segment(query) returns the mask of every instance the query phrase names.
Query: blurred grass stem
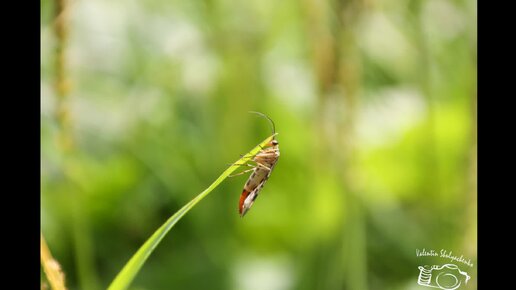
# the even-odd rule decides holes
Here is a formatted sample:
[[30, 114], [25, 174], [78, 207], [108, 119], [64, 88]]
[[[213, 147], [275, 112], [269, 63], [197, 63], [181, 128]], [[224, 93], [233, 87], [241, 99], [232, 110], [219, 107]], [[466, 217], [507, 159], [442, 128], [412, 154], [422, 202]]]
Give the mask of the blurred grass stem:
[[65, 283], [65, 277], [63, 272], [62, 272], [60, 264], [53, 258], [45, 240], [43, 234], [41, 234], [40, 239], [41, 263], [46, 276], [53, 290], [66, 290]]

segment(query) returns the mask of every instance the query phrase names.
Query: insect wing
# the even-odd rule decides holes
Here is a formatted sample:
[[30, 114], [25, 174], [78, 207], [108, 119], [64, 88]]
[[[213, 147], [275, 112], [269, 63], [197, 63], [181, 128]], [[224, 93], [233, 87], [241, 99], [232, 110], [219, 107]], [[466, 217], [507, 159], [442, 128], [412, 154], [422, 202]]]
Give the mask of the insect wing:
[[241, 195], [239, 203], [239, 212], [242, 218], [244, 216], [251, 207], [258, 195], [267, 179], [264, 179], [255, 189], [250, 192], [244, 189]]

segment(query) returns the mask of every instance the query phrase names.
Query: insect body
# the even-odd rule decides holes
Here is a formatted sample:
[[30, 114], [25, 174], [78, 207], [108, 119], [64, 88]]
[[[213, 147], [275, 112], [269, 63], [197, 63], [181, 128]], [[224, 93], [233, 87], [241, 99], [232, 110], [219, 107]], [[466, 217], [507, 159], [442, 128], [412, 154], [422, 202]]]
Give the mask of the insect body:
[[274, 136], [272, 140], [258, 153], [253, 157], [252, 161], [256, 163], [256, 166], [248, 165], [254, 167], [251, 169], [243, 172], [253, 171], [244, 186], [239, 202], [239, 214], [243, 217], [251, 207], [265, 183], [268, 179], [278, 160], [280, 155], [279, 147], [279, 143], [275, 138], [275, 130], [274, 123], [270, 118], [263, 114], [256, 112], [252, 112], [267, 118], [271, 122]]

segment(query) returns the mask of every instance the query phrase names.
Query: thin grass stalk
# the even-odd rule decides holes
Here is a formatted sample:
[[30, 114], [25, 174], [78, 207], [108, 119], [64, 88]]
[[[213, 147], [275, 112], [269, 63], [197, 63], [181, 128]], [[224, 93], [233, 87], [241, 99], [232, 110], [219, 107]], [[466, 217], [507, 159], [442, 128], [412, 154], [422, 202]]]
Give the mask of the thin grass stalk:
[[66, 290], [65, 283], [65, 276], [61, 269], [60, 265], [53, 257], [44, 238], [43, 234], [41, 234], [41, 263], [47, 279], [51, 286], [52, 290]]
[[249, 152], [234, 163], [227, 169], [206, 189], [194, 198], [174, 214], [159, 228], [153, 234], [137, 251], [130, 259], [118, 274], [110, 285], [108, 290], [118, 290], [127, 289], [138, 273], [148, 258], [165, 236], [171, 229], [181, 218], [210, 193], [224, 180], [233, 172], [243, 164], [251, 160], [256, 153], [258, 153], [265, 144], [269, 143], [276, 134], [274, 134], [267, 138]]

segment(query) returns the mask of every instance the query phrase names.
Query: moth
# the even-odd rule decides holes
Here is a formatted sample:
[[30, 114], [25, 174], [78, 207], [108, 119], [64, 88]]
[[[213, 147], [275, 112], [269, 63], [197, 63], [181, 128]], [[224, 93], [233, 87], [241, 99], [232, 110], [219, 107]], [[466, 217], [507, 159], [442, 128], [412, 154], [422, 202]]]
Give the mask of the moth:
[[276, 139], [276, 135], [274, 122], [267, 115], [257, 112], [252, 111], [249, 113], [255, 113], [269, 120], [272, 127], [273, 139], [268, 143], [252, 158], [251, 162], [257, 163], [255, 164], [257, 165], [243, 164], [252, 167], [252, 168], [234, 175], [234, 176], [246, 173], [252, 171], [252, 172], [245, 184], [240, 198], [238, 208], [240, 216], [243, 217], [249, 210], [258, 196], [264, 185], [269, 178], [280, 156], [279, 143]]

